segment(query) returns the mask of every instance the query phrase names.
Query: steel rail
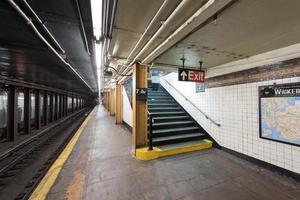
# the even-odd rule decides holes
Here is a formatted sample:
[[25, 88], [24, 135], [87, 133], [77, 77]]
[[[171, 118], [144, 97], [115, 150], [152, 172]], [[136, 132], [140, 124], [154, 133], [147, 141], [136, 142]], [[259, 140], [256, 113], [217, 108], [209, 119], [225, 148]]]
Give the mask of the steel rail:
[[[41, 130], [33, 136], [29, 138], [10, 148], [4, 152], [0, 154], [0, 161], [4, 160], [5, 159], [26, 145], [30, 143], [36, 139], [42, 136], [49, 131], [54, 128], [60, 125], [64, 122], [75, 116], [88, 110], [88, 108], [84, 108], [80, 110], [58, 121], [53, 124], [52, 124]], [[1, 168], [0, 170], [0, 174], [2, 172]]]

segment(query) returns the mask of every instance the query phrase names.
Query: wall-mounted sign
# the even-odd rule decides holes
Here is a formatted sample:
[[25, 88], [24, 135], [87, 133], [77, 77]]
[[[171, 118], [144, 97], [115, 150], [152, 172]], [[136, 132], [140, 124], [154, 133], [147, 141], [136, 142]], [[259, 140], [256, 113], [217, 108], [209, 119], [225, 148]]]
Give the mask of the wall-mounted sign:
[[196, 88], [196, 93], [203, 92], [205, 92], [205, 83], [197, 83], [195, 84]]
[[205, 80], [205, 72], [201, 70], [186, 69], [182, 68], [178, 68], [178, 80], [181, 81], [199, 82], [204, 82]]
[[137, 88], [136, 91], [136, 100], [147, 100], [147, 95], [148, 91], [147, 93], [147, 88]]
[[300, 87], [300, 83], [294, 83], [292, 84], [273, 85], [267, 86], [263, 86], [259, 87], [259, 97], [260, 131], [260, 137], [262, 138], [289, 144], [300, 146]]

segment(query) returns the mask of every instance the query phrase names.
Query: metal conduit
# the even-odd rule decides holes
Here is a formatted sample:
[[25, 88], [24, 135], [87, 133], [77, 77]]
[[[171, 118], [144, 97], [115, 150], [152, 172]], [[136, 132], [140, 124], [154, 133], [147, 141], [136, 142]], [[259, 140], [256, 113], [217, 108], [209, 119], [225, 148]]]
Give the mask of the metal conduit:
[[[166, 29], [169, 24], [175, 17], [186, 5], [186, 4], [190, 2], [192, 0], [183, 0], [173, 11], [168, 17], [165, 22], [164, 22], [150, 39], [144, 46], [140, 51], [135, 57], [130, 64], [127, 65], [124, 70], [125, 72], [126, 73], [122, 72], [121, 73], [125, 74], [128, 72], [128, 68], [135, 63], [139, 56], [146, 51], [153, 42], [159, 35], [163, 31]], [[120, 77], [117, 79], [120, 80]]]
[[63, 53], [65, 53], [65, 51], [54, 37], [47, 27], [46, 27], [42, 21], [36, 13], [28, 3], [26, 0], [23, 0], [24, 5], [26, 6], [34, 17], [37, 22], [41, 25], [47, 34], [54, 43], [59, 50]]
[[90, 54], [89, 47], [86, 35], [86, 33], [83, 21], [81, 12], [80, 5], [78, 1], [79, 0], [76, 0], [76, 4], [78, 15], [79, 13], [79, 18], [82, 31], [84, 39], [84, 41], [87, 53]]
[[[130, 58], [134, 52], [138, 47], [143, 40], [146, 35], [151, 27], [152, 27], [154, 23], [158, 18], [161, 13], [165, 8], [167, 4], [168, 4], [170, 0], [164, 0], [164, 1], [157, 12], [156, 13], [155, 15], [147, 26], [145, 30], [142, 35], [129, 54], [126, 60], [126, 62], [127, 64]], [[126, 65], [123, 65], [122, 66], [120, 70], [119, 69], [120, 73], [124, 70], [124, 66], [126, 67]], [[111, 78], [114, 78], [118, 75], [116, 74]]]
[[90, 86], [76, 70], [67, 62], [65, 60], [51, 45], [43, 36], [38, 30], [30, 19], [22, 10], [13, 0], [7, 0], [10, 4], [18, 13], [22, 18], [26, 20], [27, 23], [33, 30], [37, 35], [49, 48], [64, 64], [68, 66], [68, 68], [72, 70], [83, 83], [92, 91], [92, 89]]

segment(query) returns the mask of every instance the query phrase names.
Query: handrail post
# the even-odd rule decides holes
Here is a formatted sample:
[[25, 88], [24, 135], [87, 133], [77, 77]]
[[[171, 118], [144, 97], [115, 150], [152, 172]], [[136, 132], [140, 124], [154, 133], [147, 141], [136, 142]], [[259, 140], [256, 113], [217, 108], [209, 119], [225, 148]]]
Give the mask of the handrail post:
[[152, 131], [153, 119], [151, 114], [149, 112], [149, 126], [148, 141], [148, 148], [149, 152], [151, 150], [153, 150], [152, 139]]

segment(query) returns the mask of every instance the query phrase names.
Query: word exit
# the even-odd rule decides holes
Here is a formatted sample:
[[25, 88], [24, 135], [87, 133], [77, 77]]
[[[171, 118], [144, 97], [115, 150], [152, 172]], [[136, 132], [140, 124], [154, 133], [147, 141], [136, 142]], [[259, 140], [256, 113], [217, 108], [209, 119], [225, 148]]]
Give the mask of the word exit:
[[178, 80], [181, 81], [199, 82], [204, 82], [205, 80], [205, 72], [201, 70], [197, 70], [187, 69], [179, 68], [178, 71]]

